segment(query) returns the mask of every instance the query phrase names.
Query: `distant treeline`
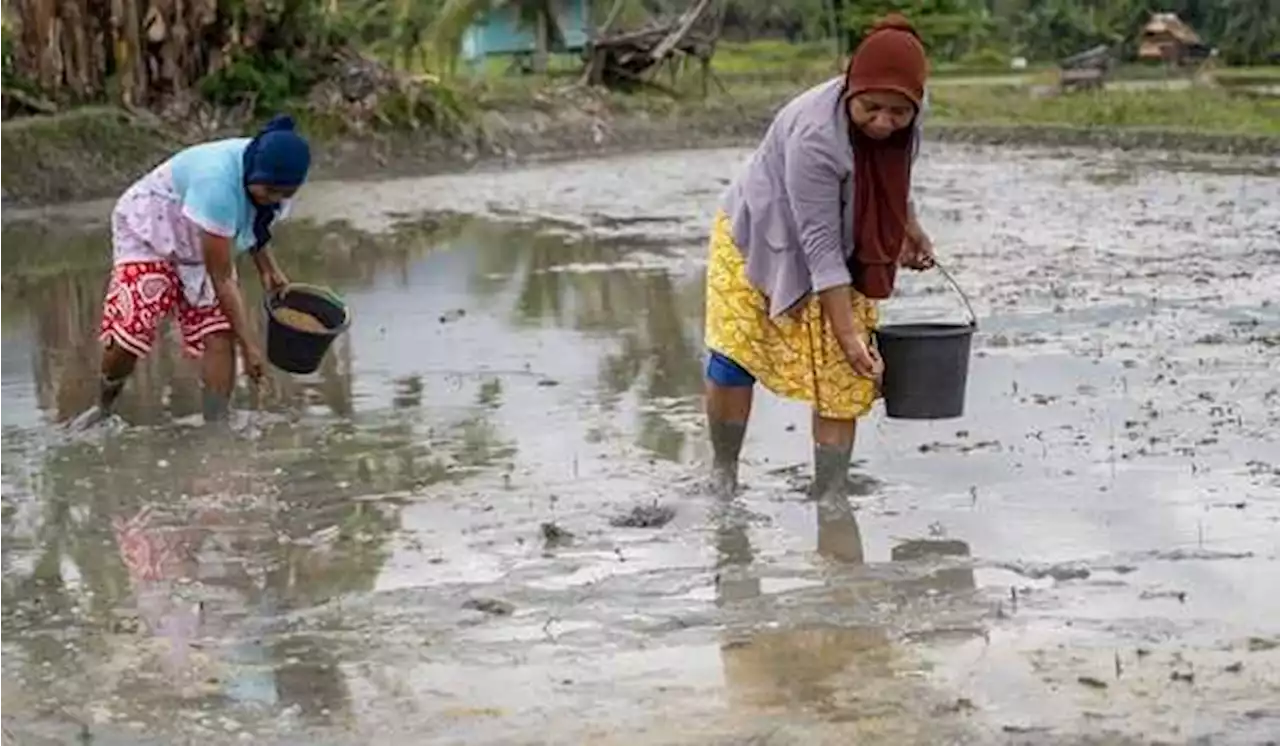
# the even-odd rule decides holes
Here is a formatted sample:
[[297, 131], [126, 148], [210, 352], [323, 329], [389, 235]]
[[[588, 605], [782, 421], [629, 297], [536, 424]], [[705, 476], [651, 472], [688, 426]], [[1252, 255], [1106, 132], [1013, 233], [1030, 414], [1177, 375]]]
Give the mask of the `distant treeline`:
[[1127, 54], [1136, 51], [1137, 36], [1153, 11], [1175, 13], [1199, 34], [1204, 43], [1219, 50], [1224, 60], [1232, 64], [1261, 64], [1280, 51], [1280, 0], [727, 0], [724, 35], [737, 41], [766, 37], [798, 41], [831, 38], [838, 33], [855, 38], [876, 18], [894, 9], [903, 12], [917, 25], [936, 59], [951, 61], [990, 60], [1020, 56], [1033, 60], [1056, 60], [1098, 44], [1117, 44]]

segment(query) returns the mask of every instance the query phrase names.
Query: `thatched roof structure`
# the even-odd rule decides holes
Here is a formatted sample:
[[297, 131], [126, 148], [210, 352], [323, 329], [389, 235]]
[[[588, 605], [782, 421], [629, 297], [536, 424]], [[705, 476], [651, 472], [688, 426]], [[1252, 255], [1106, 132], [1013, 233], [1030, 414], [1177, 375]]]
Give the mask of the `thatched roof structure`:
[[1154, 12], [1143, 28], [1141, 34], [1138, 55], [1140, 59], [1167, 59], [1172, 56], [1178, 56], [1182, 49], [1202, 46], [1199, 35], [1175, 13], [1163, 12]]

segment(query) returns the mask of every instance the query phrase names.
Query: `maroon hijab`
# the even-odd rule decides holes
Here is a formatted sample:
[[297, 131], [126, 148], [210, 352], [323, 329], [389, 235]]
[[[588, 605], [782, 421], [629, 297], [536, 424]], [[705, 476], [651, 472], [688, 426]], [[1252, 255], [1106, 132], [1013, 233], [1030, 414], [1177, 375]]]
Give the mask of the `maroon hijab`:
[[[913, 124], [880, 141], [868, 137], [851, 124], [854, 153], [854, 254], [852, 263], [854, 287], [865, 296], [878, 299], [887, 298], [892, 292], [907, 227], [912, 156], [916, 130]], [[923, 98], [928, 65], [922, 41], [905, 17], [892, 13], [876, 25], [852, 54], [846, 77], [846, 95], [852, 96], [869, 91], [890, 91], [902, 94], [914, 103], [918, 114]]]

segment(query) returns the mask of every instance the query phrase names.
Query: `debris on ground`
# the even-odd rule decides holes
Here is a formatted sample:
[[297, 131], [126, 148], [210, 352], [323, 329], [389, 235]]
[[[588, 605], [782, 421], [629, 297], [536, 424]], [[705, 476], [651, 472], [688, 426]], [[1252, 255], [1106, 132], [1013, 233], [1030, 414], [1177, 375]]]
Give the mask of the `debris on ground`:
[[572, 543], [574, 536], [571, 532], [558, 526], [555, 522], [544, 522], [540, 525], [545, 547], [550, 548], [565, 546]]
[[1038, 733], [1045, 733], [1051, 729], [1044, 726], [1028, 726], [1012, 724], [1007, 724], [1001, 727], [1005, 733], [1022, 735]]
[[652, 504], [635, 506], [629, 512], [616, 516], [610, 520], [610, 525], [615, 527], [636, 528], [661, 528], [675, 518], [675, 509], [665, 505], [661, 505], [655, 500]]
[[654, 80], [654, 73], [665, 64], [673, 73], [689, 61], [698, 61], [705, 77], [711, 73], [709, 64], [719, 36], [721, 15], [712, 11], [710, 0], [698, 0], [676, 18], [655, 20], [643, 28], [616, 32], [610, 31], [614, 13], [588, 45], [586, 55], [587, 63], [582, 76], [582, 83], [625, 89], [631, 89], [642, 85], [665, 90], [670, 90]]
[[1089, 676], [1081, 676], [1076, 680], [1081, 684], [1094, 689], [1107, 689], [1109, 684], [1097, 678]]
[[1086, 579], [1090, 577], [1091, 573], [1090, 569], [1081, 564], [1067, 563], [1048, 564], [1030, 563], [1019, 561], [1002, 563], [997, 566], [1034, 580], [1043, 579], [1047, 577], [1060, 582], [1069, 580]]
[[492, 598], [477, 597], [469, 599], [462, 604], [464, 609], [478, 611], [496, 616], [508, 616], [514, 613], [515, 608], [513, 604], [500, 599]]

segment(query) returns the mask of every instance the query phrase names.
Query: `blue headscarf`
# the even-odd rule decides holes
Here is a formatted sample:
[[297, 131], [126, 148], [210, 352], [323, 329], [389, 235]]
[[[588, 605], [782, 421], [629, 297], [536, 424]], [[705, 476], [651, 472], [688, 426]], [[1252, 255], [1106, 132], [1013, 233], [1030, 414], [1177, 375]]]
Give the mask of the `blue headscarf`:
[[[244, 185], [257, 184], [288, 188], [295, 188], [301, 185], [306, 179], [310, 163], [310, 150], [307, 141], [296, 132], [294, 119], [286, 115], [277, 115], [251, 140], [245, 150], [243, 158]], [[260, 250], [271, 238], [270, 226], [279, 212], [280, 205], [259, 205], [253, 202], [255, 210], [253, 230], [255, 237], [254, 251]]]

